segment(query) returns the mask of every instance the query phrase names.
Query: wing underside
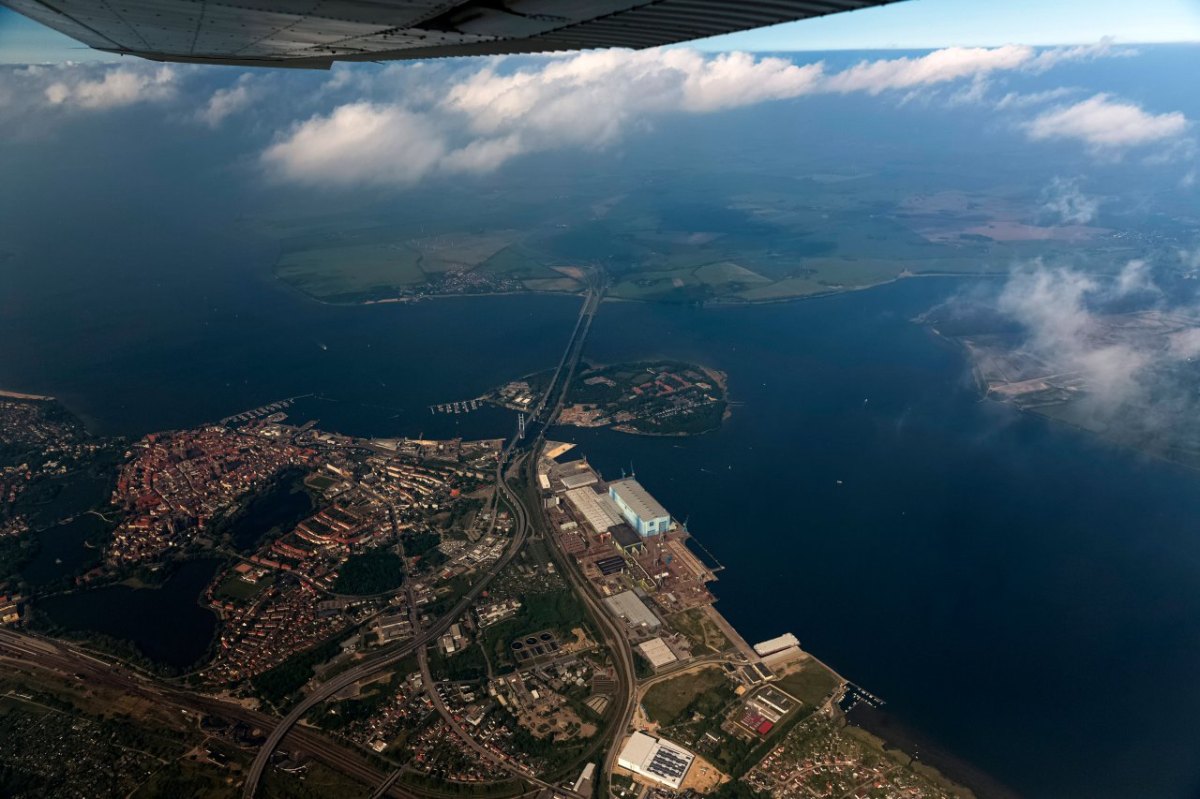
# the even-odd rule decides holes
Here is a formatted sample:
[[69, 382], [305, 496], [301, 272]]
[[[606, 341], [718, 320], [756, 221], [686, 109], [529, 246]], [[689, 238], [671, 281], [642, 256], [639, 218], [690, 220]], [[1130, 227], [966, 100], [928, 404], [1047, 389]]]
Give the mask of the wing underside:
[[2, 4], [97, 49], [164, 61], [263, 66], [328, 68], [333, 61], [368, 61], [563, 51], [606, 47], [645, 48], [883, 4], [893, 0], [458, 0], [226, 0], [0, 0]]

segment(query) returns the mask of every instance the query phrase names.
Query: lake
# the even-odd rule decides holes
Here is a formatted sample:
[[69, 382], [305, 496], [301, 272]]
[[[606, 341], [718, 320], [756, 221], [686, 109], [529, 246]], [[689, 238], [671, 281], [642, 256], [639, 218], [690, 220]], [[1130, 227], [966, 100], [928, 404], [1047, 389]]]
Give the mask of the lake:
[[37, 532], [38, 550], [36, 555], [24, 568], [21, 573], [24, 580], [37, 587], [76, 575], [99, 563], [102, 557], [100, 546], [89, 546], [88, 541], [101, 540], [112, 526], [96, 515], [85, 513], [72, 519]]
[[212, 611], [198, 604], [199, 597], [215, 574], [220, 561], [213, 559], [187, 561], [171, 574], [161, 587], [143, 588], [115, 585], [49, 597], [38, 602], [38, 608], [61, 626], [77, 630], [87, 630], [131, 642], [145, 657], [178, 669], [186, 669], [205, 655], [216, 631], [216, 617]]

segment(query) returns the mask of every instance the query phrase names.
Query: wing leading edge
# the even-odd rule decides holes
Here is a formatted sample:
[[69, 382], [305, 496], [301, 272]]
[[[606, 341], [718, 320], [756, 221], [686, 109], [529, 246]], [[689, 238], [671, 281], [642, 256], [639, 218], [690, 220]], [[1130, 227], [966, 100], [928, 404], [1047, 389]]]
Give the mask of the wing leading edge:
[[896, 0], [572, 0], [323, 0], [223, 0], [0, 0], [1, 4], [57, 30], [93, 48], [160, 61], [278, 67], [327, 68], [335, 61], [370, 61], [547, 52], [613, 47], [638, 49], [885, 4]]

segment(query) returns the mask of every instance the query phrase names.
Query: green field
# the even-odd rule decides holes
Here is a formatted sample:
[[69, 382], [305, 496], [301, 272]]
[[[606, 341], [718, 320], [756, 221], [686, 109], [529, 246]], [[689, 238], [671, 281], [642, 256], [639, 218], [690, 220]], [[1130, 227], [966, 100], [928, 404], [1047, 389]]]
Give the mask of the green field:
[[[608, 276], [608, 296], [616, 299], [687, 304], [768, 302], [863, 288], [911, 274], [1002, 273], [1022, 259], [1084, 250], [1100, 268], [1132, 258], [1131, 245], [1115, 242], [1098, 229], [1073, 241], [1035, 223], [1041, 200], [1013, 195], [1010, 190], [915, 185], [886, 175], [863, 174], [844, 180], [718, 173], [673, 176], [672, 186], [616, 194], [603, 181], [549, 198], [529, 187], [507, 186], [503, 196], [457, 192], [416, 207], [338, 214], [296, 222], [260, 223], [258, 230], [277, 240], [283, 253], [275, 267], [277, 278], [318, 299], [340, 302], [375, 300], [411, 293], [511, 291], [576, 292], [582, 286], [563, 269], [599, 268]], [[473, 278], [453, 285], [439, 284], [450, 272]]]
[[693, 654], [698, 655], [716, 654], [729, 648], [731, 643], [715, 622], [708, 618], [702, 609], [694, 608], [672, 615], [667, 621], [673, 628], [687, 637], [693, 644]]
[[274, 575], [267, 575], [253, 584], [241, 579], [237, 574], [230, 574], [218, 587], [215, 593], [217, 597], [230, 599], [242, 602], [247, 602], [251, 600], [276, 581]]
[[817, 705], [825, 700], [840, 683], [836, 675], [816, 660], [807, 660], [799, 670], [784, 676], [774, 683], [777, 687], [808, 705]]
[[714, 666], [700, 671], [681, 675], [654, 685], [647, 691], [642, 703], [649, 717], [664, 726], [670, 726], [686, 719], [695, 710], [707, 709], [711, 706], [719, 706], [733, 695], [733, 689], [720, 667]]
[[286, 253], [275, 266], [276, 276], [307, 294], [320, 298], [335, 299], [339, 297], [364, 295], [390, 288], [424, 283], [429, 279], [418, 263], [419, 254], [402, 244], [361, 244], [315, 248]]

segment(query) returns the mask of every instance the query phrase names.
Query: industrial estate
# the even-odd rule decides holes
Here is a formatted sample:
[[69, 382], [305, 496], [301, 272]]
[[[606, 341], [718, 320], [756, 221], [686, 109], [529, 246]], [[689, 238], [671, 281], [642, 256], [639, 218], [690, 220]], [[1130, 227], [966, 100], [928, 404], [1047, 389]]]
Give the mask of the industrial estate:
[[[880, 702], [805, 652], [791, 632], [751, 647], [715, 608], [711, 587], [722, 569], [637, 475], [602, 475], [573, 445], [545, 439], [547, 426], [577, 406], [576, 380], [612, 420], [634, 426], [652, 416], [619, 419], [607, 404], [647, 396], [657, 414], [698, 404], [725, 407], [724, 377], [690, 365], [656, 363], [579, 369], [580, 355], [603, 285], [590, 292], [557, 369], [506, 400], [522, 408], [519, 429], [509, 438], [478, 441], [356, 438], [289, 421], [289, 399], [195, 429], [162, 432], [131, 442], [93, 438], [49, 398], [7, 397], [0, 406], [4, 466], [0, 729], [23, 743], [0, 755], [0, 764], [24, 787], [13, 795], [505, 797], [663, 799], [672, 796], [967, 797], [967, 792], [846, 720], [849, 705]], [[111, 466], [106, 501], [47, 514], [69, 475], [102, 473]], [[88, 558], [67, 565], [43, 549], [82, 522], [96, 523], [83, 538]], [[65, 765], [32, 756], [49, 746], [96, 757]]]

